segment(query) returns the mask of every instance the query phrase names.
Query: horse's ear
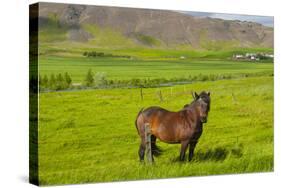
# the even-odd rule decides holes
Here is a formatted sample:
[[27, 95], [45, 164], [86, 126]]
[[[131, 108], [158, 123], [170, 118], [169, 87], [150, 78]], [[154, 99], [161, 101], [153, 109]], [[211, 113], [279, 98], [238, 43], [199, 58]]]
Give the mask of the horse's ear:
[[210, 91], [209, 92], [208, 90], [207, 95], [210, 96]]
[[194, 92], [191, 92], [193, 98], [195, 101], [195, 96]]
[[196, 100], [200, 97], [199, 96], [196, 92], [192, 92], [192, 96], [194, 100]]

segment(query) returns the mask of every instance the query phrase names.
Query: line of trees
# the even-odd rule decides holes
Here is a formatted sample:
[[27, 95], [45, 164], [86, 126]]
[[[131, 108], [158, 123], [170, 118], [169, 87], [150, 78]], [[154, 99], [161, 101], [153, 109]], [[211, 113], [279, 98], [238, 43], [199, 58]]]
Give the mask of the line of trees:
[[184, 84], [196, 81], [211, 81], [229, 79], [243, 77], [268, 76], [273, 76], [273, 74], [269, 75], [268, 72], [237, 74], [211, 74], [207, 75], [203, 74], [194, 75], [190, 75], [186, 77], [170, 78], [153, 78], [155, 79], [145, 78], [141, 79], [135, 78], [127, 80], [108, 80], [106, 72], [98, 72], [94, 73], [90, 68], [84, 77], [83, 82], [75, 85], [72, 84], [72, 80], [69, 74], [66, 72], [63, 74], [60, 73], [56, 75], [52, 74], [50, 76], [44, 75], [43, 77], [39, 76], [39, 82], [40, 90], [63, 90], [71, 88], [75, 89], [98, 88], [111, 88], [132, 87], [147, 88], [151, 87], [172, 86], [170, 85]]
[[[54, 91], [63, 90], [68, 89], [75, 88], [72, 83], [72, 79], [70, 75], [66, 72], [63, 74], [59, 73], [59, 74], [44, 75], [44, 76], [39, 75], [39, 87], [41, 91], [51, 90]], [[94, 88], [103, 88], [107, 86], [108, 84], [112, 84], [114, 83], [109, 81], [108, 82], [106, 73], [102, 72], [93, 73], [91, 69], [89, 69], [82, 83], [77, 85], [77, 87], [82, 89], [91, 87]]]
[[39, 75], [39, 86], [40, 90], [60, 90], [67, 89], [72, 87], [72, 80], [70, 76], [66, 71], [64, 74], [58, 73], [60, 74], [52, 74], [49, 76], [45, 75], [43, 76]]
[[125, 58], [129, 58], [132, 56], [124, 55], [118, 55], [108, 54], [103, 52], [89, 51], [85, 51], [84, 53], [83, 51], [83, 56], [88, 57], [116, 57]]
[[273, 76], [273, 74], [266, 72], [261, 72], [259, 73], [251, 73], [231, 74], [211, 74], [207, 75], [203, 74], [194, 75], [190, 75], [186, 77], [168, 78], [153, 78], [155, 79], [145, 78], [141, 79], [135, 78], [127, 80], [107, 80], [102, 83], [107, 84], [102, 87], [120, 88], [121, 87], [134, 87], [145, 88], [154, 87], [169, 86], [181, 84], [185, 84], [198, 81], [210, 81], [223, 80], [239, 78], [244, 77], [268, 76]]

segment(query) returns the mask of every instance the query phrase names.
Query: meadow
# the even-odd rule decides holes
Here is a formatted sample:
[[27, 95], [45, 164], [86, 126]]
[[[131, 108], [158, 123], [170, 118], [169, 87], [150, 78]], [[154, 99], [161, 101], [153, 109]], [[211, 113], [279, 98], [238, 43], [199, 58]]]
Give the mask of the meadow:
[[238, 75], [249, 73], [256, 73], [265, 72], [269, 74], [273, 74], [273, 64], [268, 62], [266, 63], [262, 62], [252, 62], [226, 60], [208, 59], [188, 59], [180, 60], [179, 58], [165, 59], [146, 59], [110, 58], [109, 57], [103, 58], [89, 58], [78, 56], [74, 57], [56, 56], [40, 56], [39, 62], [40, 66], [40, 76], [68, 72], [72, 79], [73, 83], [81, 83], [85, 78], [86, 73], [90, 68], [94, 72], [104, 72], [107, 74], [107, 78], [113, 80], [124, 80], [150, 78], [148, 79], [163, 78], [167, 79], [176, 78], [185, 78], [196, 75], [211, 75], [209, 74], [217, 75], [221, 74]]
[[[271, 74], [257, 77], [240, 78], [229, 80], [208, 81], [170, 87], [154, 88], [143, 88], [143, 100], [141, 100], [139, 88], [98, 89], [64, 92], [54, 92], [40, 93], [39, 102], [39, 181], [41, 185], [56, 184], [66, 184], [96, 182], [179, 177], [206, 175], [258, 172], [267, 172], [273, 170], [273, 76]], [[155, 159], [155, 164], [151, 165], [139, 162], [138, 155], [138, 150], [140, 139], [135, 128], [134, 121], [138, 112], [141, 108], [156, 105], [175, 111], [179, 110], [186, 104], [192, 102], [191, 91], [209, 90], [211, 94], [211, 109], [207, 124], [205, 124], [203, 134], [195, 150], [193, 162], [178, 162], [180, 146], [156, 142], [164, 152]], [[143, 76], [147, 74], [154, 76], [163, 75], [167, 76], [189, 72], [187, 66], [193, 66], [195, 72], [201, 69], [201, 61], [196, 70], [196, 65], [172, 62], [170, 68], [166, 67], [164, 61], [163, 67], [154, 62], [145, 62], [148, 67], [145, 72], [145, 66], [136, 66], [135, 76]], [[225, 66], [222, 64], [210, 66], [200, 71], [212, 72], [221, 71], [240, 71], [267, 71], [273, 68], [273, 64], [254, 64], [230, 63], [226, 62]], [[106, 66], [102, 67], [96, 62], [85, 61], [80, 63], [89, 64], [95, 70], [99, 69], [108, 72], [109, 76], [123, 76], [125, 80], [134, 69], [124, 73], [119, 71], [130, 69], [115, 62], [105, 61]], [[75, 67], [76, 58], [70, 66], [62, 69], [69, 68], [69, 72], [77, 81], [82, 80], [78, 73], [85, 67], [80, 64]], [[47, 72], [47, 62], [43, 60], [39, 71]], [[161, 89], [163, 101], [161, 101], [158, 94]], [[55, 71], [60, 69], [53, 66], [48, 67]], [[51, 64], [53, 58], [49, 58]], [[236, 70], [235, 66], [241, 68]], [[65, 61], [61, 61], [62, 66]], [[60, 62], [55, 65], [60, 66]], [[182, 66], [186, 66], [184, 71]]]

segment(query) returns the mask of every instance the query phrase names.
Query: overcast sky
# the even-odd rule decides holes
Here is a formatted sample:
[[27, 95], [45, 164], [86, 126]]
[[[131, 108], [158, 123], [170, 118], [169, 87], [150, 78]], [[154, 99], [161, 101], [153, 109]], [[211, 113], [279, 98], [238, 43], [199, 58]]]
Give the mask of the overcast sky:
[[256, 22], [262, 24], [266, 26], [273, 27], [274, 25], [274, 20], [272, 16], [257, 16], [247, 15], [231, 14], [215, 13], [197, 12], [192, 12], [186, 11], [183, 13], [189, 14], [194, 16], [203, 17], [220, 18], [220, 19], [231, 20], [249, 21]]

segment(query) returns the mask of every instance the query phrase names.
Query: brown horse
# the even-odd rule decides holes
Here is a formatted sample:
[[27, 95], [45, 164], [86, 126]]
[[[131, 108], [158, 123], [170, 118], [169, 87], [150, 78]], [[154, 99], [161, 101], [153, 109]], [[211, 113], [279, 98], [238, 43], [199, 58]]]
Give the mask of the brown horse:
[[146, 145], [145, 142], [145, 124], [149, 123], [151, 130], [151, 147], [154, 153], [157, 148], [156, 143], [157, 138], [162, 141], [168, 143], [181, 143], [180, 159], [182, 162], [185, 158], [186, 148], [189, 146], [189, 162], [192, 159], [195, 147], [202, 133], [203, 129], [203, 123], [206, 123], [209, 110], [210, 110], [210, 92], [203, 91], [199, 95], [195, 92], [193, 95], [194, 100], [190, 105], [185, 105], [183, 109], [177, 112], [172, 112], [167, 110], [160, 107], [150, 107], [144, 110], [141, 110], [138, 114], [135, 123], [138, 133], [141, 138], [141, 143], [139, 149], [139, 157], [142, 162], [144, 160], [145, 150]]

